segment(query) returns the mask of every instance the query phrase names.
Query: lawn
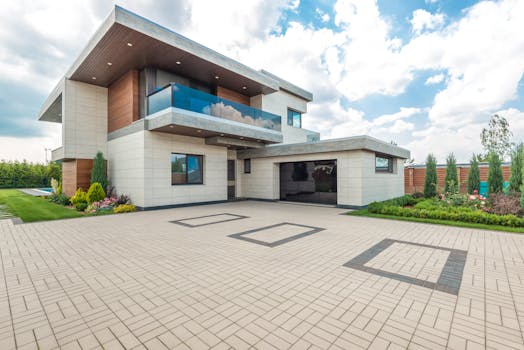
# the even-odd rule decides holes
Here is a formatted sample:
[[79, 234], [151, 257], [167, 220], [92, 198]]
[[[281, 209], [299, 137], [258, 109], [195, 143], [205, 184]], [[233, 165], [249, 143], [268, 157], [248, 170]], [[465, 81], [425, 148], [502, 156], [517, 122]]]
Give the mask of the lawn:
[[362, 216], [375, 218], [386, 219], [424, 223], [444, 225], [477, 229], [511, 232], [516, 233], [524, 233], [524, 227], [511, 227], [499, 225], [491, 225], [485, 224], [464, 222], [460, 221], [444, 220], [424, 218], [406, 217], [374, 213], [370, 213], [367, 209], [360, 209], [362, 210], [357, 210], [347, 213], [348, 215], [357, 216]]
[[0, 191], [0, 204], [6, 205], [11, 214], [20, 218], [25, 222], [30, 222], [80, 217], [84, 215], [76, 210], [64, 207], [50, 202], [43, 198], [31, 196], [14, 189], [4, 189]]

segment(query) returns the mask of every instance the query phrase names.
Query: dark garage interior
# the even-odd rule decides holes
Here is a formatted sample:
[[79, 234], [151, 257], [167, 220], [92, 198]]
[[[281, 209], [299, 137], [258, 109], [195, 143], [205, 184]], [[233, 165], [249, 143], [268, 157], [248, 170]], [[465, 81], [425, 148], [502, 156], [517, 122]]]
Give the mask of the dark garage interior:
[[280, 200], [303, 202], [327, 204], [337, 205], [337, 167], [336, 160], [323, 160], [319, 161], [311, 161], [280, 163]]

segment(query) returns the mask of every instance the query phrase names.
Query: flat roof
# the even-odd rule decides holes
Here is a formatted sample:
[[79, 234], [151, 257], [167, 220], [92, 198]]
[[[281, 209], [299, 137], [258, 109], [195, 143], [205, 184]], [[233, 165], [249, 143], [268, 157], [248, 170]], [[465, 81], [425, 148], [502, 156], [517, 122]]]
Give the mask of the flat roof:
[[332, 152], [338, 152], [356, 150], [366, 150], [407, 160], [410, 156], [410, 151], [392, 144], [380, 140], [366, 135], [310, 142], [286, 144], [271, 145], [258, 149], [253, 149], [241, 150], [236, 153], [239, 159], [260, 158], [321, 153]]

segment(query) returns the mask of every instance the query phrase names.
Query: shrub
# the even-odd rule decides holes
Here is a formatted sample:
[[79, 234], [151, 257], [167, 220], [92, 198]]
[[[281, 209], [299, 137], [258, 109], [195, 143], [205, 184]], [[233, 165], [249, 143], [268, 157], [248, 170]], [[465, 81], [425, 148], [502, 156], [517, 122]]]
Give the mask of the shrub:
[[87, 203], [87, 194], [82, 188], [78, 188], [76, 191], [74, 196], [70, 198], [71, 203], [76, 207], [77, 204], [82, 203]]
[[467, 190], [469, 194], [473, 194], [476, 190], [478, 194], [478, 192], [480, 188], [480, 172], [477, 157], [474, 153], [472, 159], [470, 162], [470, 167], [468, 175], [468, 186]]
[[62, 190], [62, 183], [59, 182], [59, 184], [57, 188], [57, 192], [56, 193], [60, 195], [60, 193], [61, 195], [63, 191]]
[[91, 185], [87, 193], [86, 199], [88, 204], [102, 200], [105, 198], [105, 193], [103, 189], [101, 184], [97, 182], [96, 182], [92, 184]]
[[52, 193], [54, 194], [58, 194], [58, 188], [59, 184], [57, 180], [53, 178], [51, 180]]
[[[93, 167], [91, 171], [91, 184], [99, 183], [104, 191], [106, 190], [108, 185], [108, 181], [106, 171], [106, 162], [103, 156], [102, 152], [98, 151], [96, 155], [93, 162]], [[105, 198], [105, 191], [104, 196]]]
[[445, 193], [459, 193], [459, 183], [458, 179], [456, 163], [456, 159], [453, 153], [451, 153], [446, 160], [447, 165], [446, 169], [445, 182]]
[[499, 225], [511, 227], [520, 227], [524, 226], [524, 219], [518, 217], [514, 215], [498, 215], [489, 213], [464, 207], [451, 207], [433, 210], [417, 208], [404, 208], [396, 206], [382, 204], [376, 201], [373, 205], [368, 206], [368, 212], [389, 215], [409, 217], [429, 219], [447, 220], [494, 225]]
[[81, 212], [86, 210], [88, 206], [87, 202], [77, 202], [74, 206], [77, 211], [81, 211]]
[[117, 198], [117, 204], [119, 205], [126, 204], [130, 204], [131, 202], [130, 197], [126, 195], [122, 194]]
[[424, 194], [426, 198], [436, 197], [437, 192], [437, 187], [438, 183], [436, 163], [436, 159], [433, 154], [429, 154], [426, 160], [426, 170], [424, 186]]
[[412, 194], [412, 197], [415, 199], [424, 198], [424, 194], [421, 192], [416, 192]]
[[501, 193], [496, 193], [489, 196], [489, 201], [490, 205], [487, 211], [494, 214], [501, 215], [513, 214], [514, 215], [521, 215], [520, 198], [520, 194], [511, 193], [511, 194], [505, 195]]
[[520, 188], [522, 183], [522, 169], [524, 158], [524, 144], [520, 143], [513, 151], [511, 155], [511, 160], [509, 184], [509, 191], [516, 192], [520, 192]]
[[490, 195], [494, 193], [498, 193], [502, 192], [503, 186], [503, 179], [500, 156], [496, 153], [492, 152], [489, 157], [488, 183], [488, 192]]
[[52, 193], [51, 195], [47, 197], [49, 201], [54, 203], [57, 204], [65, 206], [70, 204], [70, 201], [68, 196], [64, 194], [62, 194]]
[[117, 206], [113, 209], [114, 213], [120, 213], [135, 212], [137, 209], [135, 205], [127, 204], [122, 204]]

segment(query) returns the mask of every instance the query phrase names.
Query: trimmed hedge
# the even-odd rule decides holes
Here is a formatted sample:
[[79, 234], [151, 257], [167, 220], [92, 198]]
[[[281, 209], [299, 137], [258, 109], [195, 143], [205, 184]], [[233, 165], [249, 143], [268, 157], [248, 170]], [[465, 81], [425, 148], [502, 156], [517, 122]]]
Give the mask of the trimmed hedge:
[[[410, 201], [404, 197], [411, 197], [412, 196], [405, 196], [383, 202], [373, 202], [368, 207], [368, 212], [373, 213], [406, 217], [423, 218], [432, 219], [458, 221], [492, 225], [498, 225], [512, 227], [524, 227], [524, 219], [513, 215], [501, 215], [491, 214], [478, 210], [462, 207], [448, 207], [439, 209], [409, 208], [403, 208], [407, 205], [412, 205]], [[396, 203], [410, 203], [408, 204], [394, 204]]]

